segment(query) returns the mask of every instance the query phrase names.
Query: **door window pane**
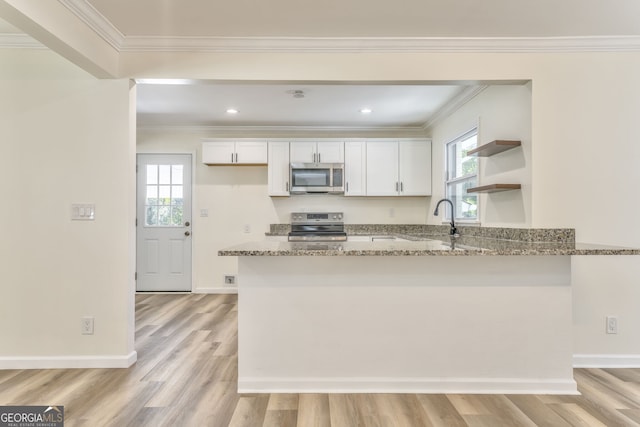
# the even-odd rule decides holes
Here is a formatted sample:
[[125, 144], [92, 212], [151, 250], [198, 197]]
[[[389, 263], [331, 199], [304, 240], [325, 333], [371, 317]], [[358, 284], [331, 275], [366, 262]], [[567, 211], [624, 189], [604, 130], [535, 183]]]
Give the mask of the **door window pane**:
[[157, 184], [158, 182], [158, 165], [147, 165], [147, 184]]
[[170, 165], [159, 165], [159, 184], [170, 184], [171, 182], [171, 169]]
[[159, 193], [159, 204], [165, 205], [169, 205], [170, 204], [171, 196], [171, 187], [168, 185], [161, 185], [158, 187]]
[[157, 206], [147, 206], [146, 208], [145, 225], [149, 226], [153, 226], [157, 225], [157, 218], [158, 214], [157, 210]]
[[146, 210], [145, 226], [183, 226], [183, 179], [184, 169], [183, 165], [147, 165], [146, 172], [147, 181], [145, 206]]
[[172, 165], [172, 184], [183, 184], [183, 165]]
[[170, 210], [170, 206], [162, 206], [158, 207], [158, 225], [163, 226], [167, 226], [171, 224]]

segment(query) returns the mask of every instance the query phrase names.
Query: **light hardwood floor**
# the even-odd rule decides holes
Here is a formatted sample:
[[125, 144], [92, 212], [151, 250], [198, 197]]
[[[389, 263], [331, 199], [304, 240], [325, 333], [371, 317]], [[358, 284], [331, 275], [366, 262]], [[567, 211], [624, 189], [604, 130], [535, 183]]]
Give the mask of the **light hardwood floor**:
[[335, 394], [262, 394], [240, 395], [236, 393], [237, 365], [237, 297], [233, 295], [187, 295], [145, 294], [136, 296], [136, 346], [139, 361], [129, 369], [14, 370], [0, 371], [0, 405], [65, 405], [65, 427], [82, 426], [229, 426], [381, 426], [491, 427], [538, 426], [640, 426], [640, 369], [576, 369], [575, 374], [582, 396], [515, 395]]

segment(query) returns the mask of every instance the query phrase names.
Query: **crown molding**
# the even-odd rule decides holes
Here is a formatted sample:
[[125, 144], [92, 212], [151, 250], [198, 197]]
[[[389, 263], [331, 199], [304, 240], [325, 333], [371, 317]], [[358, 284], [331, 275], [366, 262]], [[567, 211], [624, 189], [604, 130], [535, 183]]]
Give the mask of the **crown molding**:
[[151, 36], [125, 36], [112, 23], [85, 0], [58, 0], [115, 49], [122, 52], [231, 52], [236, 53], [249, 52], [298, 52], [347, 53], [351, 52], [394, 53], [416, 53], [445, 52], [478, 53], [595, 52], [640, 52], [640, 36], [585, 36], [563, 37], [173, 37]]
[[12, 34], [0, 33], [0, 48], [8, 48], [31, 49], [47, 49], [44, 45], [39, 42], [31, 37], [25, 34]]
[[583, 52], [640, 51], [640, 36], [610, 36], [605, 37], [529, 37], [507, 38], [498, 37], [484, 38], [408, 37], [394, 38], [351, 38], [255, 37], [126, 37], [118, 50], [126, 52], [228, 52], [234, 53], [267, 52], [285, 52], [353, 53], [360, 52], [383, 53], [426, 53], [449, 52], [472, 53], [522, 53]]
[[440, 121], [444, 119], [452, 114], [476, 96], [489, 87], [488, 85], [483, 85], [479, 86], [470, 86], [466, 87], [446, 104], [435, 112], [421, 128], [426, 131]]
[[397, 126], [391, 126], [387, 127], [381, 126], [376, 127], [352, 126], [324, 126], [320, 125], [314, 126], [219, 126], [193, 126], [179, 125], [175, 126], [167, 125], [141, 125], [136, 128], [142, 131], [170, 131], [211, 132], [259, 132], [270, 133], [289, 132], [320, 132], [324, 133], [335, 132], [340, 132], [344, 133], [353, 132], [381, 133], [396, 132], [400, 132], [416, 134], [424, 134], [424, 128], [421, 126], [409, 126], [405, 127]]
[[120, 51], [125, 42], [125, 36], [106, 18], [85, 0], [57, 0], [94, 31], [98, 35], [115, 49]]

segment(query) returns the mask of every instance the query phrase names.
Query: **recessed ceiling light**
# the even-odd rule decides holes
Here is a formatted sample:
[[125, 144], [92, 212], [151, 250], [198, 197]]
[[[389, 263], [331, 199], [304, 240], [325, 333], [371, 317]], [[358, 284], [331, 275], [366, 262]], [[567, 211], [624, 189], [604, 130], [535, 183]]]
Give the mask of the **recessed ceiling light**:
[[361, 114], [368, 114], [372, 113], [372, 109], [368, 108], [363, 108], [359, 110]]
[[238, 110], [233, 108], [230, 108], [226, 110], [226, 113], [231, 114], [237, 114], [239, 111]]

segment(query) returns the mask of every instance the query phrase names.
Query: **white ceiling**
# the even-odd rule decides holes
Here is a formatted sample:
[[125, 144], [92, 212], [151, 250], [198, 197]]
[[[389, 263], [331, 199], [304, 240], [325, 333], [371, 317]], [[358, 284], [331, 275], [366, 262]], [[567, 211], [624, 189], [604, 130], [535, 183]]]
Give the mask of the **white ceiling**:
[[640, 1], [636, 0], [419, 0], [264, 0], [260, 1], [250, 0], [216, 1], [204, 0], [86, 0], [125, 36], [153, 36], [176, 37], [192, 36], [241, 37], [511, 37], [635, 35], [640, 35]]
[[[388, 85], [286, 84], [272, 83], [250, 84], [215, 84], [208, 82], [196, 82], [192, 84], [139, 84], [138, 89], [138, 126], [278, 126], [359, 128], [402, 127], [421, 127], [441, 108], [464, 89], [460, 85]], [[303, 91], [305, 97], [295, 98], [292, 91]], [[227, 114], [227, 108], [238, 109], [238, 114]], [[364, 108], [369, 108], [373, 110], [370, 114], [363, 114], [359, 111]]]
[[[404, 38], [427, 38], [430, 42], [443, 43], [459, 40], [514, 40], [533, 37], [546, 44], [549, 37], [560, 43], [567, 37], [579, 37], [640, 36], [640, 0], [481, 0], [324, 0], [236, 0], [229, 2], [200, 0], [58, 0], [118, 49], [134, 46], [143, 50], [158, 40], [164, 45], [187, 46], [194, 40], [219, 43], [237, 43], [238, 38], [248, 38], [251, 46], [259, 46], [266, 37], [280, 42], [300, 38], [304, 42], [326, 43], [353, 38], [355, 46], [364, 45], [368, 39], [382, 39], [401, 47]], [[254, 126], [372, 128], [389, 127], [416, 128], [428, 123], [441, 108], [470, 92], [470, 87], [452, 82], [445, 85], [421, 84], [402, 85], [384, 84], [322, 84], [318, 82], [293, 83], [271, 82], [257, 84], [221, 83], [192, 81], [188, 84], [138, 84], [138, 126]], [[17, 33], [17, 28], [0, 20], [0, 33]], [[290, 95], [290, 90], [304, 90], [305, 97], [297, 100]], [[374, 109], [372, 114], [364, 116], [357, 111], [364, 106]], [[224, 112], [230, 106], [241, 112], [233, 117]]]

